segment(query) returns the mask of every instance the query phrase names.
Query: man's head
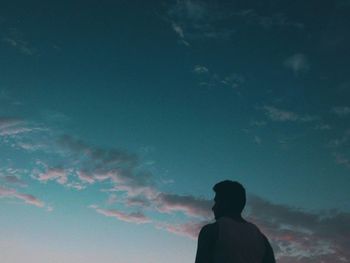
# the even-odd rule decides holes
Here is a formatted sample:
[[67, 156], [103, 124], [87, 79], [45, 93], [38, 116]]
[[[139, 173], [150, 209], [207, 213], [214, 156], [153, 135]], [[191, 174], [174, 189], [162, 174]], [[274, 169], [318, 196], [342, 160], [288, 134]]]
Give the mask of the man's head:
[[246, 203], [246, 195], [244, 187], [239, 183], [235, 181], [226, 180], [216, 184], [213, 188], [215, 195], [214, 199], [215, 203], [212, 209], [214, 213], [216, 219], [223, 216], [231, 216], [240, 215], [243, 210]]

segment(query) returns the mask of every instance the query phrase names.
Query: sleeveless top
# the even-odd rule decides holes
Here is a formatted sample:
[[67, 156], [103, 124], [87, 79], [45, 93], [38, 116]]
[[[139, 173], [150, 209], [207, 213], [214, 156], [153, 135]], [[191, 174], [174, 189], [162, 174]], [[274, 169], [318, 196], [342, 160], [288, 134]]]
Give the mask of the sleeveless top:
[[227, 217], [223, 217], [217, 220], [218, 230], [218, 235], [214, 253], [213, 263], [261, 263], [265, 252], [265, 244], [263, 236], [258, 228], [254, 224], [247, 222], [239, 222]]

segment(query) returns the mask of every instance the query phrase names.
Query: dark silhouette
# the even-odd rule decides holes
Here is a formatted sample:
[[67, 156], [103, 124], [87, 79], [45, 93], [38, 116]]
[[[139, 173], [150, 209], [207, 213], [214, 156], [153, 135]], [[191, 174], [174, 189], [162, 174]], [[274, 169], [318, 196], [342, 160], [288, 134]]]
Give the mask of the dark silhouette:
[[196, 259], [195, 263], [275, 263], [275, 259], [273, 250], [268, 240], [255, 225], [243, 219], [241, 215], [246, 203], [246, 195], [244, 187], [240, 183], [227, 180], [217, 183], [213, 188], [215, 194], [213, 210], [215, 216], [216, 222], [211, 224], [206, 225], [201, 229], [198, 240], [198, 245]]

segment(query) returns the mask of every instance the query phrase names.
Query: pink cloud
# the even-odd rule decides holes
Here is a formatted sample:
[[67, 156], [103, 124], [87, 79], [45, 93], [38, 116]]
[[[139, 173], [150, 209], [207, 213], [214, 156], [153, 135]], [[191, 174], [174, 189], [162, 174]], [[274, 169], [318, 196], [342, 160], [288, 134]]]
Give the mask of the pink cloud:
[[[285, 205], [277, 205], [255, 196], [248, 196], [247, 213], [248, 220], [258, 225], [261, 230], [265, 233], [272, 243], [279, 262], [298, 262], [302, 263], [315, 262], [333, 263], [334, 262], [350, 262], [350, 254], [348, 250], [348, 245], [350, 241], [350, 213], [331, 213], [333, 214], [313, 213], [294, 209]], [[211, 203], [207, 200], [202, 200], [199, 202], [195, 197], [170, 195], [165, 198], [161, 198], [163, 212], [181, 211], [190, 216], [201, 213], [207, 222], [211, 217], [209, 208], [205, 209]], [[182, 224], [175, 224], [161, 223], [156, 225], [157, 228], [164, 229], [175, 234], [189, 237], [193, 239], [197, 237], [199, 230], [206, 222], [197, 220]]]
[[200, 199], [190, 195], [186, 196], [181, 196], [181, 195], [161, 193], [157, 196], [156, 203], [157, 209], [162, 212], [182, 212], [189, 216], [193, 216], [198, 217], [198, 216], [205, 217], [211, 217], [212, 215], [211, 210], [212, 202], [204, 199]]
[[18, 193], [15, 189], [3, 188], [5, 187], [0, 186], [0, 197], [16, 198], [21, 200], [28, 204], [33, 205], [39, 207], [44, 207], [45, 203], [34, 196], [29, 194]]
[[203, 226], [209, 223], [209, 221], [202, 221], [198, 222], [190, 222], [182, 224], [178, 224], [160, 223], [156, 224], [156, 228], [165, 230], [171, 233], [178, 235], [187, 237], [193, 239], [197, 239], [198, 235], [200, 231]]
[[38, 175], [37, 179], [40, 181], [45, 182], [50, 180], [54, 180], [60, 184], [64, 184], [67, 183], [68, 179], [68, 176], [65, 170], [60, 168], [50, 168], [45, 172]]
[[87, 174], [87, 173], [82, 171], [78, 171], [77, 174], [79, 178], [82, 182], [86, 182], [87, 183], [92, 184], [96, 181], [95, 180], [92, 175]]
[[142, 213], [140, 212], [126, 213], [113, 209], [105, 209], [99, 208], [96, 206], [92, 205], [90, 207], [95, 209], [97, 213], [103, 214], [104, 215], [108, 217], [113, 217], [118, 219], [122, 221], [139, 224], [142, 224], [151, 222], [151, 220]]
[[23, 121], [20, 120], [20, 119], [8, 117], [0, 117], [0, 130], [4, 129], [5, 128], [11, 127], [22, 123]]

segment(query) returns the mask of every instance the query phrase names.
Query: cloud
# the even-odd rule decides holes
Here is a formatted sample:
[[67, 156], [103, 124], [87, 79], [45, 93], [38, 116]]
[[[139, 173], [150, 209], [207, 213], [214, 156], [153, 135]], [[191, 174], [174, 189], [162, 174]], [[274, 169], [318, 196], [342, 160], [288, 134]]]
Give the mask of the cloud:
[[138, 196], [134, 196], [136, 197], [130, 197], [126, 199], [125, 203], [127, 206], [131, 206], [146, 207], [150, 207], [151, 203], [147, 198], [145, 198]]
[[[137, 206], [162, 213], [183, 213], [190, 221], [180, 224], [153, 222], [155, 227], [168, 231], [172, 233], [193, 238], [197, 237], [199, 229], [213, 217], [211, 210], [212, 201], [189, 195], [181, 195], [162, 192], [156, 188], [151, 175], [137, 170], [138, 162], [130, 159], [130, 154], [125, 153], [125, 157], [121, 157], [120, 151], [99, 149], [98, 151], [93, 147], [81, 141], [68, 139], [65, 146], [77, 156], [84, 155], [91, 167], [84, 173], [80, 173], [79, 179], [83, 182], [90, 184], [107, 181], [113, 185], [106, 191], [110, 192], [126, 192], [126, 199], [120, 199], [125, 208]], [[323, 213], [310, 213], [305, 211], [297, 210], [287, 206], [274, 204], [256, 196], [249, 196], [247, 210], [248, 218], [259, 226], [270, 239], [281, 262], [288, 262], [295, 261], [299, 262], [320, 261], [325, 260], [331, 256], [336, 259], [349, 258], [346, 245], [349, 240], [349, 227], [345, 223], [349, 215], [345, 213], [336, 213], [328, 215]], [[97, 206], [91, 206], [100, 214], [127, 222], [140, 224], [152, 222], [150, 218], [139, 212], [128, 213], [113, 209], [104, 209]], [[310, 121], [315, 119], [308, 116], [282, 110], [269, 106], [264, 106], [264, 110], [270, 119], [277, 121]], [[95, 163], [107, 163], [103, 168]], [[114, 205], [115, 196], [109, 205]], [[57, 178], [57, 176], [48, 176], [44, 178]], [[119, 154], [110, 154], [117, 151]]]
[[340, 165], [342, 165], [348, 168], [350, 168], [350, 158], [348, 158], [343, 154], [335, 152], [336, 153], [333, 153], [334, 158], [335, 156], [335, 162]]
[[3, 129], [0, 131], [0, 136], [12, 136], [33, 131], [33, 129], [26, 127], [11, 127], [13, 128]]
[[249, 214], [253, 222], [260, 226], [263, 230], [271, 239], [277, 249], [277, 256], [286, 260], [297, 259], [297, 262], [310, 262], [309, 260], [319, 259], [321, 263], [322, 258], [327, 259], [330, 255], [334, 260], [325, 262], [336, 262], [342, 258], [346, 258], [350, 261], [350, 254], [347, 248], [350, 240], [350, 226], [347, 222], [350, 218], [350, 213], [333, 212], [329, 214], [325, 213], [311, 213], [286, 206], [274, 204], [256, 196], [250, 196], [249, 199]]
[[240, 89], [244, 84], [246, 80], [244, 76], [240, 74], [236, 73], [232, 73], [223, 77], [216, 73], [210, 73], [209, 69], [207, 67], [200, 65], [196, 65], [194, 68], [193, 72], [197, 74], [200, 80], [199, 85], [202, 86], [210, 88], [229, 88], [234, 89], [237, 95], [241, 95], [241, 90], [243, 89]]
[[348, 116], [350, 115], [350, 107], [345, 106], [343, 107], [336, 107], [332, 108], [331, 112], [339, 116], [339, 117], [343, 117]]
[[16, 39], [8, 37], [5, 37], [1, 40], [5, 43], [14, 48], [15, 48], [21, 52], [22, 54], [30, 56], [34, 54], [35, 53], [34, 49], [30, 48], [27, 43], [27, 42], [24, 41], [19, 39]]
[[328, 144], [329, 147], [335, 148], [339, 147], [344, 146], [347, 144], [348, 144], [350, 137], [350, 129], [349, 129], [345, 131], [342, 136], [331, 140], [330, 141]]
[[299, 118], [297, 114], [293, 112], [279, 109], [272, 106], [265, 106], [262, 108], [266, 111], [265, 112], [270, 119], [274, 121], [295, 121]]
[[332, 129], [330, 125], [328, 124], [319, 124], [315, 126], [315, 129], [318, 130], [331, 130]]
[[151, 174], [142, 170], [137, 156], [118, 149], [106, 149], [90, 145], [80, 140], [75, 139], [67, 135], [64, 135], [58, 141], [59, 145], [67, 151], [68, 156], [75, 160], [75, 166], [81, 167], [76, 172], [81, 181], [91, 184], [104, 181], [108, 181], [111, 185], [111, 187], [105, 191], [114, 192], [125, 192], [129, 197], [144, 196], [148, 199], [152, 199], [158, 194]]
[[190, 46], [190, 43], [189, 42], [185, 40], [185, 37], [184, 32], [182, 27], [174, 22], [172, 22], [172, 27], [173, 29], [179, 37], [180, 39], [180, 43], [186, 46]]
[[[350, 214], [345, 212], [319, 213], [313, 213], [293, 208], [286, 205], [275, 204], [254, 195], [249, 195], [246, 211], [248, 219], [257, 225], [268, 237], [271, 241], [275, 249], [276, 254], [280, 262], [323, 262], [327, 263], [338, 262], [350, 262], [350, 253], [348, 250], [348, 245], [350, 241], [350, 226], [348, 223], [350, 219]], [[200, 202], [192, 202], [197, 198], [188, 196], [184, 198], [170, 198], [170, 205], [183, 211], [190, 211], [191, 215], [199, 211], [208, 217], [203, 220], [193, 220], [183, 224], [157, 223], [156, 227], [163, 229], [175, 234], [186, 236], [192, 238], [196, 238], [200, 228], [210, 220], [210, 208], [205, 211], [205, 207], [210, 203], [207, 199]], [[207, 205], [202, 205], [207, 201]]]
[[182, 224], [156, 223], [156, 228], [165, 230], [171, 233], [178, 235], [187, 237], [196, 240], [202, 227], [210, 222], [211, 221], [200, 221], [198, 222], [190, 222]]
[[250, 24], [254, 24], [262, 27], [267, 30], [272, 28], [279, 27], [293, 27], [297, 29], [302, 29], [305, 27], [302, 23], [290, 20], [284, 13], [276, 13], [268, 15], [262, 15], [258, 14], [256, 10], [252, 9], [244, 9], [233, 13], [237, 16], [243, 18], [246, 23]]
[[267, 124], [267, 122], [265, 121], [258, 121], [254, 120], [250, 122], [250, 126], [260, 127], [268, 125]]
[[109, 205], [111, 205], [117, 202], [117, 196], [114, 194], [110, 194], [106, 203]]
[[17, 176], [15, 175], [7, 175], [3, 177], [5, 182], [11, 184], [20, 186], [24, 187], [28, 185], [21, 179]]
[[[141, 212], [126, 212], [114, 209], [105, 209], [95, 205], [90, 206], [99, 214], [127, 222], [139, 224], [152, 223], [157, 227], [173, 233], [193, 238], [197, 237], [199, 229], [213, 218], [211, 210], [212, 201], [194, 196], [166, 193], [157, 188], [152, 175], [141, 170], [138, 157], [118, 149], [106, 149], [90, 145], [84, 142], [65, 135], [58, 140], [58, 145], [64, 149], [66, 156], [71, 162], [71, 168], [46, 168], [44, 172], [39, 173], [35, 178], [43, 182], [52, 180], [70, 187], [84, 187], [94, 184], [101, 183], [107, 188], [107, 193], [121, 192], [121, 195], [111, 198], [107, 205], [113, 205], [116, 198], [122, 196], [120, 204], [126, 209], [135, 206], [148, 209], [154, 213], [182, 213], [189, 221], [182, 224], [175, 224], [168, 222], [159, 223]], [[285, 205], [275, 204], [261, 198], [248, 195], [247, 215], [250, 220], [258, 225], [270, 239], [281, 262], [336, 262], [342, 259], [350, 260], [350, 254], [348, 248], [350, 232], [348, 223], [350, 218], [350, 214], [343, 212], [335, 212], [331, 214], [323, 213], [313, 213], [295, 209]], [[301, 115], [282, 110], [266, 105], [263, 109], [269, 118], [278, 121], [310, 121], [314, 119], [306, 115]], [[43, 207], [44, 203], [31, 195], [19, 193], [16, 190], [0, 187], [0, 197], [16, 198], [32, 205]], [[69, 182], [70, 177], [75, 175], [79, 182]]]
[[279, 109], [273, 106], [268, 106], [266, 105], [261, 108], [265, 111], [265, 114], [273, 121], [277, 121], [282, 122], [291, 121], [310, 122], [320, 119], [319, 118], [318, 116], [304, 115], [300, 115], [294, 112], [285, 110]]
[[310, 68], [309, 62], [307, 58], [304, 54], [300, 53], [297, 53], [287, 58], [284, 62], [284, 66], [294, 71], [295, 74], [303, 73], [307, 72]]
[[32, 132], [37, 131], [41, 131], [46, 130], [46, 129], [39, 127], [34, 126], [22, 120], [23, 119], [8, 117], [0, 117], [0, 136], [8, 137], [15, 136], [19, 135], [20, 134]]
[[193, 71], [198, 74], [204, 74], [209, 72], [208, 68], [204, 66], [200, 65], [197, 65], [195, 66]]
[[9, 127], [16, 125], [23, 122], [22, 121], [22, 120], [16, 118], [6, 117], [0, 117], [0, 129], [6, 128]]
[[130, 154], [124, 151], [115, 149], [105, 149], [91, 146], [80, 140], [74, 138], [68, 135], [62, 135], [58, 140], [59, 145], [63, 147], [71, 152], [77, 156], [83, 155], [89, 158], [96, 163], [103, 165], [127, 165], [134, 166], [137, 164], [138, 160], [137, 156], [133, 154]]
[[239, 74], [233, 73], [225, 77], [221, 80], [221, 83], [225, 85], [234, 89], [241, 87], [245, 82], [245, 78], [241, 75]]
[[254, 142], [259, 145], [263, 142], [262, 141], [260, 137], [256, 135], [254, 137]]
[[212, 213], [211, 212], [212, 202], [208, 201], [209, 200], [195, 198], [195, 197], [190, 195], [184, 196], [180, 195], [172, 194], [161, 193], [156, 199], [155, 201], [157, 205], [157, 209], [162, 212], [182, 212], [189, 216], [196, 217], [200, 216], [203, 217], [210, 217]]
[[[188, 40], [201, 39], [201, 38], [222, 39], [227, 39], [236, 31], [231, 28], [231, 23], [221, 23], [227, 20], [227, 14], [224, 14], [225, 10], [219, 10], [218, 8], [214, 7], [212, 2], [197, 1], [191, 0], [181, 0], [176, 2], [176, 4], [171, 6], [168, 11], [168, 19], [171, 23], [173, 29], [182, 40], [187, 42], [189, 46]], [[222, 26], [217, 26], [218, 23]]]
[[172, 25], [172, 26], [174, 30], [179, 36], [181, 39], [184, 39], [184, 35], [183, 30], [180, 26], [173, 22]]
[[67, 183], [68, 179], [68, 172], [65, 170], [61, 168], [49, 168], [44, 172], [39, 174], [36, 179], [42, 182], [46, 182], [52, 180], [53, 180], [62, 185]]
[[79, 191], [85, 189], [86, 187], [87, 186], [80, 184], [82, 183], [74, 182], [70, 182], [64, 185], [68, 188], [74, 189]]
[[2, 42], [13, 48], [17, 50], [22, 54], [29, 56], [31, 56], [35, 54], [36, 50], [32, 47], [30, 46], [28, 42], [24, 40], [23, 35], [20, 31], [14, 28], [11, 28], [7, 34], [7, 35], [2, 38]]
[[23, 132], [25, 131], [23, 127], [18, 127], [18, 126], [23, 124], [24, 122], [21, 120], [16, 118], [6, 117], [0, 117], [0, 136], [5, 136], [20, 133], [22, 130]]
[[126, 213], [113, 209], [103, 209], [96, 206], [92, 205], [91, 208], [95, 209], [97, 213], [99, 213], [108, 217], [113, 217], [118, 219], [119, 220], [131, 223], [142, 224], [149, 223], [152, 221], [142, 213], [140, 212]]
[[82, 171], [77, 171], [77, 174], [79, 178], [82, 182], [86, 182], [87, 183], [92, 184], [96, 181], [95, 180], [93, 176], [86, 173]]
[[21, 200], [28, 204], [33, 205], [39, 207], [43, 207], [45, 206], [44, 202], [29, 194], [19, 193], [14, 189], [7, 188], [0, 186], [0, 198], [3, 197], [12, 198], [16, 198]]
[[208, 15], [208, 11], [209, 11], [208, 7], [203, 1], [187, 0], [181, 0], [177, 1], [176, 5], [172, 7], [169, 11], [170, 14], [188, 19], [188, 20], [197, 21], [202, 19]]
[[281, 12], [262, 15], [253, 9], [237, 9], [237, 5], [232, 2], [218, 3], [214, 1], [196, 0], [178, 0], [175, 4], [170, 7], [168, 11], [168, 20], [171, 22], [173, 29], [181, 39], [186, 41], [200, 39], [230, 39], [240, 28], [241, 22], [251, 25], [255, 25], [267, 30], [278, 27], [282, 28], [286, 27], [298, 29], [303, 29], [304, 25], [300, 22], [294, 21], [287, 17], [287, 15]]

